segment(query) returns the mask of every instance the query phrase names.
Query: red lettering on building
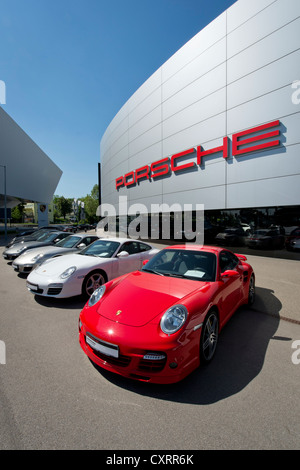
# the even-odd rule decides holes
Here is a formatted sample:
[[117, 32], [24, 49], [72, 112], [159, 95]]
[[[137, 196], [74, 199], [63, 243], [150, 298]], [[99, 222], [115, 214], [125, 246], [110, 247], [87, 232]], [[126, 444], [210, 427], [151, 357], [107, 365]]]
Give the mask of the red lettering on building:
[[223, 140], [223, 145], [209, 150], [203, 151], [201, 146], [198, 146], [197, 149], [197, 164], [200, 165], [201, 165], [202, 161], [202, 157], [205, 156], [220, 152], [223, 152], [223, 158], [228, 158], [228, 137], [224, 137]]
[[[180, 163], [180, 160], [190, 155], [196, 154], [197, 165], [201, 166], [203, 157], [221, 152], [224, 159], [229, 158], [229, 137], [223, 137], [223, 145], [206, 150], [203, 150], [201, 146], [194, 147], [171, 156], [154, 162], [150, 165], [146, 165], [117, 178], [115, 181], [117, 190], [122, 187], [129, 187], [137, 183], [143, 179], [151, 180], [169, 174], [171, 171], [175, 173], [182, 170], [186, 170], [196, 166], [195, 161], [190, 161], [186, 163]], [[259, 135], [260, 132], [280, 125], [280, 120], [276, 120], [269, 123], [254, 127], [238, 133], [232, 134], [232, 156], [238, 156], [267, 149], [278, 146], [281, 143], [279, 139], [274, 140], [261, 143], [257, 142], [279, 136], [281, 132], [277, 129]], [[251, 134], [259, 134], [252, 137]]]
[[155, 179], [157, 177], [165, 175], [169, 173], [169, 158], [165, 158], [151, 164], [151, 178]]
[[195, 166], [195, 162], [190, 162], [185, 164], [181, 164], [181, 165], [176, 164], [176, 160], [187, 155], [191, 154], [195, 152], [195, 148], [190, 148], [192, 149], [189, 149], [174, 155], [171, 158], [171, 170], [175, 172], [189, 168], [193, 167]]
[[273, 127], [280, 125], [278, 120], [272, 122], [243, 131], [232, 135], [232, 152], [233, 156], [242, 155], [244, 154], [261, 150], [280, 145], [280, 140], [275, 140], [257, 145], [252, 146], [244, 148], [239, 148], [245, 145], [263, 140], [277, 136], [279, 136], [280, 132], [281, 131], [277, 130], [256, 136], [241, 140], [239, 138]]

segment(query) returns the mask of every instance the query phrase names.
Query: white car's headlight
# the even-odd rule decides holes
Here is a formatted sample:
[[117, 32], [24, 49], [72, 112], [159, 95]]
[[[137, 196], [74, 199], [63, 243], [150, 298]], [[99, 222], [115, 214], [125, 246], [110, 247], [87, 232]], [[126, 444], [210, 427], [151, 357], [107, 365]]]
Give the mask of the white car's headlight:
[[188, 314], [187, 308], [182, 305], [174, 305], [166, 311], [161, 319], [160, 326], [163, 332], [169, 335], [174, 333], [178, 331], [184, 324], [187, 318]]
[[72, 266], [74, 267], [71, 267], [64, 271], [60, 276], [60, 278], [65, 279], [71, 276], [76, 270], [76, 266]]
[[106, 288], [104, 285], [94, 291], [90, 297], [88, 303], [89, 306], [92, 306], [96, 304], [101, 298], [104, 295]]

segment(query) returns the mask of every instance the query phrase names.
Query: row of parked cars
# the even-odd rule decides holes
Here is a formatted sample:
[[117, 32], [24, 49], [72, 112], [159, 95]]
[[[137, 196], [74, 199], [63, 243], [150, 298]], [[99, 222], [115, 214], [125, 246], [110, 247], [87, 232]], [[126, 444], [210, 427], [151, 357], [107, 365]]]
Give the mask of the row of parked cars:
[[[6, 247], [3, 253], [4, 259], [12, 262], [12, 266], [16, 272], [27, 274], [27, 288], [32, 292], [39, 295], [59, 298], [70, 297], [83, 294], [90, 296], [95, 289], [112, 278], [126, 273], [133, 269], [140, 269], [144, 260], [151, 258], [159, 251], [147, 243], [125, 238], [100, 239], [96, 234], [82, 233], [71, 234], [51, 228], [38, 230], [32, 234], [14, 238]], [[76, 272], [76, 276], [72, 275]]]
[[283, 234], [281, 227], [272, 227], [264, 228], [252, 231], [243, 227], [229, 227], [218, 233], [215, 238], [215, 243], [219, 245], [230, 246], [245, 246], [251, 248], [274, 249], [281, 249], [285, 248], [290, 251], [296, 251], [300, 249], [300, 227], [293, 229], [288, 236]]
[[102, 368], [131, 379], [156, 383], [173, 383], [183, 379], [202, 364], [208, 364], [215, 355], [219, 334], [236, 310], [243, 305], [252, 305], [255, 300], [255, 272], [244, 255], [240, 255], [221, 247], [189, 245], [172, 245], [160, 250], [145, 242], [124, 238], [100, 238], [94, 233], [69, 233], [56, 230], [39, 230], [31, 235], [16, 238], [3, 250], [3, 256], [18, 273], [26, 273], [28, 290], [35, 295], [56, 298], [63, 298], [83, 295], [88, 299], [78, 317], [78, 337], [81, 348], [91, 361]]

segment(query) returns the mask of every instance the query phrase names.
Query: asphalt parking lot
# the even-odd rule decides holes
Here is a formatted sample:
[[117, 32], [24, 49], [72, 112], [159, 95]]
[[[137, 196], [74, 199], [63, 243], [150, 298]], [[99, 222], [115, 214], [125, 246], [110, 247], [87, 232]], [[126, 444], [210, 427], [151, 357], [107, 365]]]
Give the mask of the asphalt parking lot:
[[199, 369], [181, 383], [170, 386], [151, 385], [127, 380], [96, 368], [83, 353], [78, 343], [78, 315], [85, 302], [80, 298], [60, 300], [38, 298], [27, 291], [25, 277], [15, 273], [10, 264], [0, 256], [0, 287], [1, 301], [0, 324], [0, 340], [5, 344], [6, 358], [5, 364], [0, 364], [0, 450], [45, 450], [95, 449], [114, 450], [211, 450], [236, 449], [291, 450], [300, 448], [300, 406], [299, 401], [300, 351], [300, 318], [300, 276], [299, 261], [269, 258], [249, 255], [248, 259], [256, 272], [257, 298], [253, 308], [241, 308], [230, 321], [221, 334], [216, 356], [208, 367]]

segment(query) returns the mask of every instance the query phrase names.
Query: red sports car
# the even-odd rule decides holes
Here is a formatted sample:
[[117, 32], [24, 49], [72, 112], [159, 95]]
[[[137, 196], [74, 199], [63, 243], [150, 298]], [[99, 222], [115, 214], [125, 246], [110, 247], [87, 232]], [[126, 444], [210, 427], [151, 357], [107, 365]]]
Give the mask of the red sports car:
[[141, 271], [136, 271], [107, 282], [94, 292], [80, 314], [79, 321], [79, 341], [83, 350], [94, 363], [103, 368], [129, 378], [147, 382], [160, 383], [172, 383], [183, 379], [201, 364], [210, 362], [215, 353], [220, 331], [235, 311], [243, 304], [253, 304], [255, 296], [255, 275], [245, 256], [234, 254], [229, 250], [216, 247], [189, 245], [171, 246], [162, 250], [152, 259], [145, 263]]

